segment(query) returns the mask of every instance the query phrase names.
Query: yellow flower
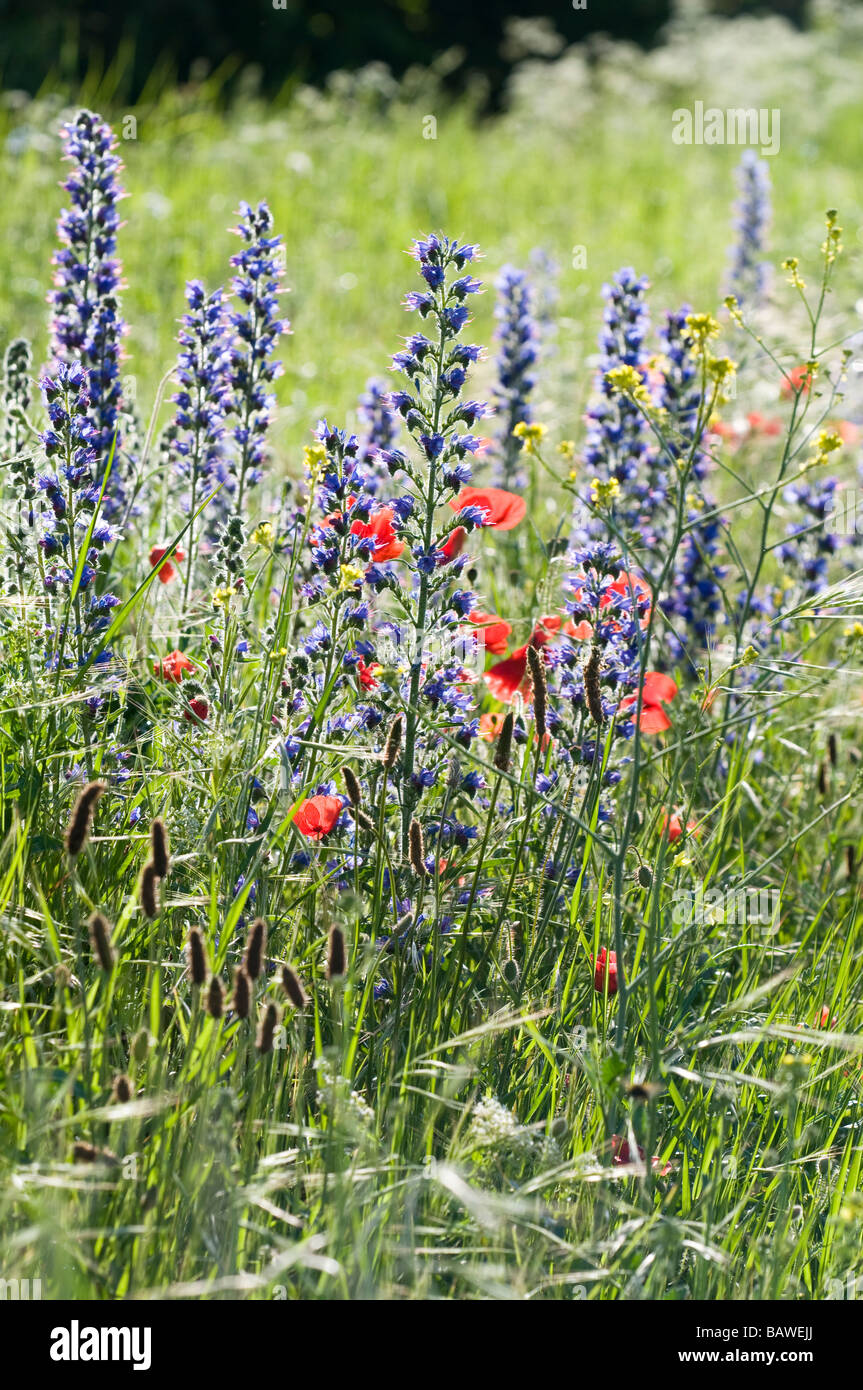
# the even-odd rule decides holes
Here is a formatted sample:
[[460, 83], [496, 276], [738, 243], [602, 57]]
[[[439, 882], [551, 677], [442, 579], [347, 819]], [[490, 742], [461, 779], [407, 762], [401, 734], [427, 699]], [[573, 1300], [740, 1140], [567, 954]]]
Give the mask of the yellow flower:
[[304, 447], [304, 463], [313, 481], [316, 477], [326, 461], [326, 450], [323, 444], [319, 443]]
[[720, 384], [735, 374], [737, 369], [737, 364], [728, 357], [716, 358], [710, 356], [707, 360], [707, 374], [711, 379]]
[[529, 454], [537, 454], [537, 447], [547, 432], [547, 426], [537, 423], [519, 422], [513, 430], [513, 436], [521, 440], [523, 444], [524, 451]]
[[609, 506], [620, 493], [620, 485], [617, 479], [613, 478], [606, 481], [594, 478], [591, 484], [591, 501], [597, 506], [604, 507]]
[[214, 606], [225, 608], [228, 604], [234, 593], [232, 587], [218, 587], [213, 593], [212, 600]]
[[571, 440], [561, 440], [557, 447], [558, 452], [564, 459], [570, 459], [574, 457], [575, 451], [575, 442]]
[[605, 374], [605, 378], [614, 391], [628, 396], [637, 402], [647, 405], [651, 402], [640, 372], [629, 364], [611, 369]]
[[782, 269], [789, 272], [789, 283], [795, 288], [801, 291], [805, 288], [805, 282], [800, 275], [798, 270], [799, 262], [798, 258], [794, 257], [788, 257], [782, 263]]
[[274, 537], [274, 529], [271, 523], [265, 522], [258, 525], [253, 532], [251, 538], [253, 543], [266, 548], [272, 544]]
[[821, 248], [822, 253], [828, 266], [832, 264], [843, 249], [841, 241], [842, 228], [837, 225], [837, 211], [832, 209], [827, 211], [826, 218], [827, 236]]
[[362, 581], [365, 570], [362, 565], [355, 563], [353, 564], [347, 563], [340, 566], [339, 575], [338, 591], [343, 592], [353, 588]]
[[808, 460], [807, 467], [814, 467], [827, 466], [830, 462], [830, 455], [836, 451], [842, 449], [843, 441], [838, 432], [834, 430], [822, 430], [819, 435], [814, 448], [812, 457]]
[[688, 314], [685, 319], [686, 335], [692, 346], [696, 357], [704, 354], [708, 342], [720, 334], [720, 326], [716, 319], [709, 313]]
[[724, 300], [724, 305], [733, 321], [742, 327], [743, 321], [742, 314], [737, 297], [733, 294], [729, 294]]

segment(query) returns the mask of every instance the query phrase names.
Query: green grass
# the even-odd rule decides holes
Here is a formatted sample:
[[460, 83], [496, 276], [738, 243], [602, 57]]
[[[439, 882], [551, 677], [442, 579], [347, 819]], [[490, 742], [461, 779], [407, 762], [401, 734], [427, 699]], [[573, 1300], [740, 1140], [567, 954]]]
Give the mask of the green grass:
[[[512, 808], [498, 817], [451, 793], [478, 838], [454, 852], [427, 835], [426, 849], [451, 861], [420, 890], [399, 858], [400, 786], [387, 788], [378, 756], [383, 733], [345, 737], [322, 722], [356, 703], [350, 686], [323, 700], [300, 782], [287, 782], [277, 745], [291, 727], [279, 685], [310, 614], [292, 587], [300, 552], [249, 548], [246, 595], [220, 614], [209, 604], [210, 573], [184, 612], [177, 586], [141, 585], [149, 545], [163, 541], [168, 479], [117, 553], [111, 583], [129, 605], [116, 638], [115, 693], [102, 720], [89, 722], [80, 704], [93, 672], [55, 678], [44, 670], [41, 596], [4, 595], [0, 880], [0, 1276], [42, 1278], [45, 1297], [746, 1299], [834, 1297], [861, 1260], [861, 896], [846, 853], [860, 854], [859, 639], [842, 637], [863, 607], [858, 575], [847, 580], [819, 621], [794, 593], [779, 646], [762, 655], [742, 706], [727, 700], [736, 678], [715, 655], [678, 672], [670, 732], [641, 740], [616, 793], [612, 826], [598, 823], [595, 785], [579, 802], [555, 749], [536, 751], [531, 717], [509, 772], [498, 778], [485, 743], [459, 753]], [[441, 109], [436, 142], [421, 139], [422, 104], [375, 116], [346, 104], [316, 118], [295, 108], [217, 113], [201, 95], [144, 104], [126, 159], [128, 365], [143, 418], [170, 363], [185, 278], [221, 284], [235, 240], [224, 233], [239, 199], [268, 198], [286, 245], [293, 337], [284, 343], [273, 475], [300, 475], [302, 447], [321, 414], [341, 424], [407, 329], [399, 301], [416, 271], [402, 249], [431, 225], [483, 245], [482, 277], [540, 244], [562, 263], [558, 348], [540, 388], [552, 440], [582, 438], [601, 283], [623, 263], [651, 276], [654, 314], [683, 300], [713, 309], [725, 261], [735, 151], [673, 147], [662, 109], [629, 124], [608, 105], [569, 136]], [[787, 111], [775, 177], [775, 247], [798, 255], [815, 283], [824, 207], [840, 207], [849, 243], [815, 350], [848, 333], [861, 273], [855, 228], [863, 218], [853, 154], [860, 110], [847, 109], [806, 141], [806, 111]], [[729, 328], [723, 346], [742, 361], [735, 414], [752, 407], [782, 415], [785, 434], [716, 453], [733, 526], [727, 586], [733, 596], [758, 558], [765, 503], [772, 545], [792, 513], [781, 491], [808, 453], [811, 427], [842, 412], [832, 394], [781, 404], [779, 367]], [[569, 506], [564, 466], [550, 446], [532, 467], [531, 496], [549, 501], [516, 534], [481, 539], [479, 588], [525, 642], [535, 617], [560, 607], [562, 567], [549, 545]], [[54, 154], [38, 148], [6, 160], [0, 314], [9, 334], [40, 334], [58, 193]], [[276, 970], [258, 983], [252, 1020], [210, 1017], [184, 969], [189, 927], [201, 927], [214, 970], [230, 980], [254, 909], [268, 919], [270, 963], [292, 962], [308, 990], [308, 1008], [287, 1012], [273, 1052], [255, 1049], [254, 1019], [265, 1002], [283, 1001]], [[369, 862], [332, 883], [339, 835], [298, 866], [297, 800], [348, 765], [364, 782]], [[213, 634], [228, 654], [244, 631], [253, 643], [249, 661], [217, 664], [207, 727], [184, 723], [179, 693], [152, 678], [153, 662], [177, 644], [203, 665]], [[782, 894], [776, 923], [677, 920], [676, 893], [767, 885]], [[72, 860], [62, 842], [74, 795], [70, 767], [110, 776], [116, 747], [128, 751], [130, 779], [103, 798], [87, 848]], [[384, 868], [457, 928], [380, 953], [396, 912], [382, 884]], [[154, 816], [170, 827], [172, 863], [153, 919], [140, 908], [138, 881]], [[801, 306], [780, 286], [770, 329], [784, 365], [811, 352]], [[87, 917], [98, 907], [114, 926], [115, 967], [101, 972], [88, 942]], [[618, 951], [624, 985], [615, 999], [595, 990], [592, 961], [604, 945]], [[340, 982], [326, 979], [327, 931], [334, 922], [345, 932], [349, 970]], [[675, 846], [662, 833], [662, 812], [675, 808], [699, 828]], [[259, 830], [246, 828], [252, 774], [264, 782]], [[489, 342], [493, 295], [485, 294], [469, 336]], [[432, 827], [451, 797], [442, 780], [425, 810]], [[537, 770], [564, 770], [556, 789], [536, 790]], [[111, 1089], [118, 1074], [130, 1077], [133, 1098], [121, 1103]], [[573, 245], [587, 247], [588, 269], [570, 269]], [[372, 996], [383, 970], [393, 985], [388, 1000]], [[825, 354], [826, 380], [839, 375], [836, 349]], [[490, 385], [491, 365], [481, 367], [470, 394]], [[657, 604], [649, 636], [663, 641]], [[626, 1139], [632, 1162], [612, 1161]], [[387, 719], [403, 705], [382, 696]]]

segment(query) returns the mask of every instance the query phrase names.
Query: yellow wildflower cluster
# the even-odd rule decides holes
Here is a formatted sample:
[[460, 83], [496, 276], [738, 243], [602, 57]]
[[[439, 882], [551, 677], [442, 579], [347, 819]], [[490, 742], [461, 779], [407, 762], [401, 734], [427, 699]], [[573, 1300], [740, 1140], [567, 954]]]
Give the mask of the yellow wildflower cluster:
[[591, 500], [595, 506], [604, 507], [610, 506], [620, 493], [620, 483], [614, 478], [604, 481], [594, 477], [591, 484]]
[[273, 542], [275, 533], [272, 524], [268, 522], [263, 522], [258, 525], [252, 533], [251, 539], [254, 544], [263, 547], [270, 547]]
[[789, 273], [789, 283], [796, 289], [802, 292], [805, 288], [805, 282], [799, 274], [799, 260], [795, 257], [788, 257], [782, 263], [782, 269]]
[[635, 401], [642, 405], [649, 406], [651, 402], [641, 373], [629, 364], [611, 369], [605, 375], [605, 379], [614, 391], [628, 396]]
[[830, 461], [830, 455], [842, 448], [843, 442], [840, 434], [835, 430], [821, 430], [813, 448], [813, 453], [807, 464], [808, 467], [816, 467], [828, 465]]
[[716, 319], [709, 313], [688, 314], [685, 319], [686, 336], [691, 345], [695, 356], [700, 357], [706, 353], [708, 343], [720, 334], [720, 326]]
[[547, 427], [539, 423], [518, 422], [513, 431], [513, 436], [522, 441], [524, 451], [529, 454], [536, 454], [538, 446], [547, 432]]
[[838, 212], [831, 208], [826, 215], [827, 235], [821, 249], [827, 266], [831, 266], [843, 249], [841, 241], [842, 228], [837, 225]]

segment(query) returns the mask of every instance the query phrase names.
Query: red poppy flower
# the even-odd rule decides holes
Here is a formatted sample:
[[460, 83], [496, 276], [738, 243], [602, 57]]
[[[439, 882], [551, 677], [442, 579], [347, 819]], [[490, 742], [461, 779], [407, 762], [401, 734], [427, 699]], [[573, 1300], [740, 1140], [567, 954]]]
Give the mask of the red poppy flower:
[[492, 712], [479, 715], [479, 737], [484, 741], [490, 743], [494, 742], [500, 733], [504, 720], [506, 716], [501, 712]]
[[207, 719], [209, 712], [209, 706], [207, 700], [201, 697], [193, 697], [189, 702], [188, 709], [184, 710], [184, 717], [187, 721], [195, 723], [203, 723]]
[[447, 540], [441, 548], [441, 554], [444, 558], [438, 563], [442, 564], [450, 562], [458, 556], [463, 548], [467, 533], [465, 527], [456, 527], [449, 536]]
[[608, 997], [615, 995], [618, 989], [618, 973], [616, 952], [608, 950], [603, 946], [595, 963], [594, 978], [594, 987], [596, 992], [604, 993], [605, 988], [606, 970], [608, 973]]
[[378, 689], [379, 684], [373, 673], [381, 669], [379, 665], [374, 663], [367, 665], [360, 657], [356, 669], [358, 678], [363, 689], [368, 690]]
[[294, 814], [292, 820], [302, 835], [313, 840], [320, 840], [332, 830], [342, 811], [343, 805], [341, 798], [337, 796], [319, 795], [303, 801]]
[[766, 436], [777, 436], [782, 430], [782, 421], [775, 418], [768, 418], [757, 412], [751, 412], [746, 416], [751, 434], [762, 434]]
[[474, 506], [482, 509], [486, 514], [482, 525], [501, 530], [511, 530], [524, 518], [526, 511], [526, 502], [524, 498], [506, 490], [492, 487], [480, 488], [467, 486], [463, 488], [457, 498], [450, 501], [449, 506], [458, 513], [465, 508]]
[[783, 378], [781, 389], [782, 396], [786, 399], [799, 392], [805, 393], [809, 391], [812, 380], [812, 373], [806, 364], [801, 364], [791, 370], [789, 374]]
[[[614, 1166], [629, 1166], [633, 1161], [629, 1140], [624, 1140], [618, 1135], [613, 1135], [611, 1141], [612, 1162]], [[660, 1176], [666, 1176], [671, 1170], [671, 1163], [662, 1164], [661, 1159], [654, 1155], [651, 1161], [652, 1168], [658, 1171]], [[643, 1147], [639, 1144], [637, 1147], [639, 1159], [644, 1162], [645, 1155]]]
[[[168, 583], [176, 577], [177, 572], [171, 560], [182, 562], [185, 558], [184, 552], [177, 547], [170, 558], [158, 567], [157, 576], [161, 583]], [[165, 554], [168, 548], [155, 546], [149, 551], [149, 562], [151, 569], [156, 567]]]
[[194, 665], [185, 654], [175, 649], [159, 662], [154, 664], [154, 673], [164, 680], [180, 684], [184, 672], [195, 670]]
[[374, 540], [373, 561], [376, 563], [394, 559], [401, 555], [405, 544], [399, 540], [393, 525], [393, 511], [389, 508], [383, 508], [373, 514], [367, 522], [357, 520], [352, 523], [350, 530], [352, 534], [362, 538], [370, 538]]
[[492, 695], [505, 703], [511, 702], [515, 694], [525, 685], [527, 670], [527, 648], [532, 645], [538, 650], [548, 643], [561, 626], [561, 620], [559, 616], [552, 615], [539, 619], [529, 642], [515, 651], [508, 657], [491, 667], [485, 674], [485, 681]]
[[838, 1021], [836, 1015], [831, 1018], [829, 1006], [825, 1004], [822, 1008], [819, 1019], [815, 1026], [819, 1028], [828, 1028], [832, 1029], [836, 1027]]
[[505, 621], [494, 615], [475, 610], [468, 615], [470, 623], [481, 629], [481, 634], [485, 649], [489, 653], [498, 655], [504, 653], [507, 648], [507, 640], [512, 631], [511, 626]]
[[[668, 832], [669, 842], [674, 843], [682, 838], [684, 832], [681, 821], [678, 814], [674, 813], [669, 816], [664, 814], [662, 825], [662, 830]], [[694, 833], [698, 839], [697, 821], [689, 820], [686, 826], [686, 833]]]
[[[663, 702], [671, 701], [678, 694], [678, 687], [670, 677], [661, 673], [650, 671], [645, 674], [643, 686], [642, 706], [639, 722], [639, 730], [644, 733], [659, 733], [671, 727], [671, 723], [663, 707]], [[634, 709], [637, 704], [637, 695], [633, 694], [625, 697], [621, 702], [621, 709]]]

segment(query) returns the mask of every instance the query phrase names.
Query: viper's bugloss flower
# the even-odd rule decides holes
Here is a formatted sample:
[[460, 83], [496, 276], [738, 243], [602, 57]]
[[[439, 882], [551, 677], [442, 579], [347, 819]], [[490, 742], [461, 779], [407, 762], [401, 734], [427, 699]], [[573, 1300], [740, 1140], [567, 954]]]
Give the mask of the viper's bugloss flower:
[[769, 282], [770, 265], [764, 259], [771, 216], [771, 183], [768, 164], [751, 149], [744, 149], [735, 174], [739, 195], [735, 207], [735, 241], [732, 248], [728, 287], [735, 296], [739, 305], [755, 310], [763, 299]]
[[606, 974], [608, 977], [608, 996], [616, 995], [618, 988], [618, 976], [617, 957], [615, 952], [602, 947], [596, 960], [594, 970], [594, 990], [599, 993], [604, 993], [606, 985]]
[[93, 481], [101, 484], [103, 466], [114, 446], [114, 460], [103, 503], [107, 517], [124, 516], [128, 504], [127, 487], [133, 460], [123, 461], [123, 413], [120, 374], [121, 346], [126, 330], [120, 310], [121, 266], [116, 256], [119, 221], [118, 204], [124, 194], [117, 178], [123, 164], [116, 153], [117, 141], [109, 126], [97, 114], [83, 109], [61, 129], [65, 159], [72, 167], [63, 185], [71, 204], [60, 213], [57, 228], [60, 249], [54, 254], [54, 286], [48, 297], [51, 308], [51, 352], [55, 365], [79, 362], [87, 373], [88, 417], [93, 427], [94, 467]]
[[180, 684], [183, 678], [184, 673], [195, 670], [194, 663], [182, 652], [176, 649], [159, 662], [155, 663], [153, 669], [155, 674], [167, 682]]
[[479, 525], [505, 531], [513, 529], [524, 518], [526, 511], [526, 502], [524, 498], [504, 489], [492, 487], [487, 488], [473, 487], [465, 487], [449, 504], [454, 511], [460, 514], [460, 520], [465, 520], [465, 513], [470, 514], [470, 509], [478, 508], [482, 515]]
[[[186, 311], [181, 320], [178, 334], [179, 352], [175, 373], [179, 388], [172, 397], [176, 410], [169, 432], [169, 449], [174, 469], [186, 491], [182, 499], [184, 510], [193, 516], [203, 500], [221, 484], [221, 489], [205, 514], [204, 521], [211, 540], [230, 507], [230, 494], [234, 484], [226, 459], [226, 417], [232, 402], [230, 375], [230, 335], [222, 288], [208, 294], [200, 280], [190, 280], [185, 287]], [[194, 566], [196, 533], [194, 522], [188, 532], [190, 568]]]
[[327, 795], [318, 795], [304, 800], [297, 809], [292, 818], [294, 824], [302, 835], [314, 841], [321, 840], [332, 831], [344, 807], [342, 797]]
[[524, 271], [508, 265], [503, 268], [496, 283], [497, 299], [495, 314], [497, 325], [495, 336], [499, 346], [494, 402], [500, 424], [494, 443], [495, 479], [504, 488], [524, 488], [526, 480], [523, 470], [518, 469], [521, 446], [514, 434], [516, 426], [530, 423], [532, 419], [530, 397], [536, 383], [534, 369], [538, 354], [537, 331], [533, 316], [530, 284]]
[[244, 243], [242, 250], [230, 259], [237, 273], [231, 284], [241, 307], [229, 316], [235, 332], [235, 341], [230, 353], [229, 369], [236, 423], [232, 429], [236, 455], [231, 465], [236, 487], [234, 504], [240, 512], [246, 489], [260, 482], [266, 455], [266, 438], [275, 403], [271, 385], [282, 372], [282, 364], [271, 359], [279, 337], [290, 332], [290, 324], [278, 316], [282, 275], [282, 237], [272, 234], [273, 218], [267, 203], [261, 202], [255, 210], [245, 201], [239, 207], [239, 224], [234, 230]]
[[[582, 462], [585, 478], [606, 482], [614, 479], [620, 486], [620, 497], [614, 513], [619, 523], [639, 529], [645, 511], [639, 485], [643, 479], [643, 465], [652, 447], [646, 420], [634, 397], [639, 388], [643, 390], [647, 379], [649, 319], [645, 299], [648, 282], [628, 267], [617, 272], [610, 283], [603, 286], [602, 294], [606, 302], [599, 342], [600, 352], [595, 381], [594, 399], [587, 411], [588, 431]], [[605, 527], [589, 513], [586, 495], [579, 500], [581, 514], [576, 516], [573, 540], [577, 545], [601, 535]], [[622, 392], [615, 384], [615, 374], [625, 369], [630, 374], [634, 389]]]

